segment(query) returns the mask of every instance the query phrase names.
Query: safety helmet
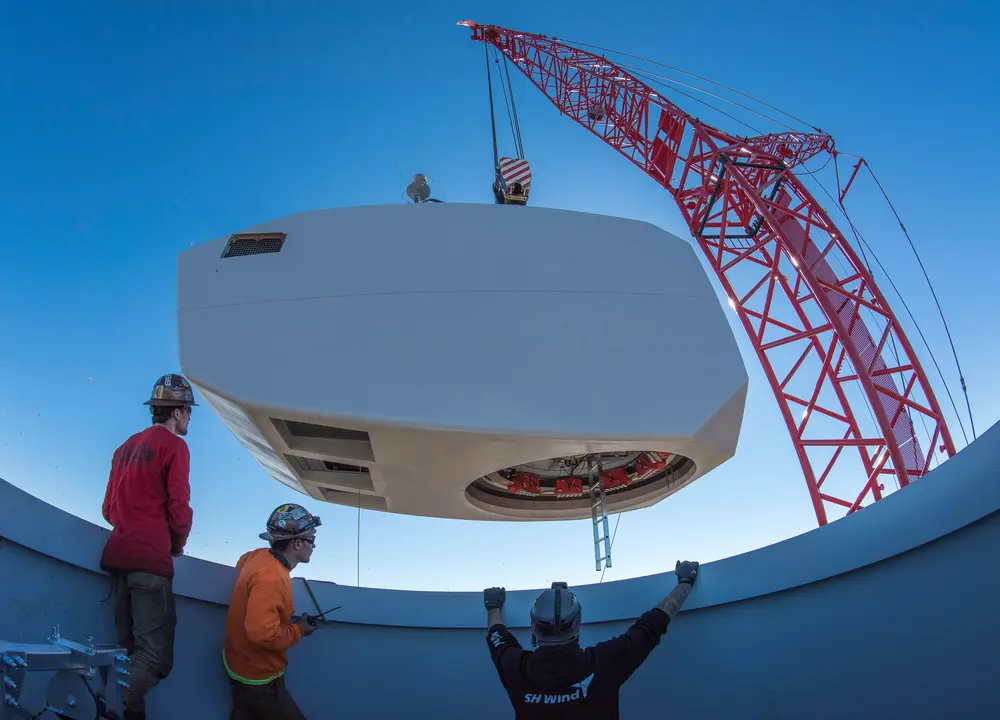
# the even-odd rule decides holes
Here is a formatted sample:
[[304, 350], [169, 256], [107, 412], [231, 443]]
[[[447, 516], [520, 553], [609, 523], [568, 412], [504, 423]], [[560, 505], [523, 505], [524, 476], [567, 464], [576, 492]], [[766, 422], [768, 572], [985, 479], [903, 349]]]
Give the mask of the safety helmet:
[[565, 582], [553, 582], [551, 588], [544, 591], [536, 598], [530, 613], [533, 644], [538, 645], [562, 645], [578, 641], [582, 610], [578, 599]]
[[154, 407], [159, 406], [172, 407], [195, 406], [199, 405], [195, 402], [192, 387], [185, 377], [178, 374], [167, 374], [158, 379], [153, 388], [150, 399], [143, 404]]
[[260, 538], [270, 543], [280, 540], [297, 538], [322, 525], [320, 516], [313, 515], [300, 505], [296, 504], [283, 504], [275, 509], [269, 516], [266, 527], [267, 531], [258, 535]]

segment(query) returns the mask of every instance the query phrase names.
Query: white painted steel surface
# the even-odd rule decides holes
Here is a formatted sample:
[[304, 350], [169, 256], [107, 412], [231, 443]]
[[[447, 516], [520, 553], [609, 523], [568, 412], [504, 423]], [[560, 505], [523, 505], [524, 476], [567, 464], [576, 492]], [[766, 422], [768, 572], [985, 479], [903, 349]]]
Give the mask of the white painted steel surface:
[[[722, 307], [690, 244], [646, 222], [552, 209], [462, 204], [402, 204], [312, 211], [272, 220], [241, 232], [287, 234], [280, 252], [223, 258], [229, 235], [184, 251], [179, 258], [179, 332], [182, 369], [205, 400], [273, 477], [318, 499], [352, 505], [392, 512], [441, 517], [483, 519], [541, 519], [589, 517], [587, 500], [537, 501], [494, 497], [466, 490], [480, 476], [518, 464], [581, 453], [623, 450], [665, 451], [689, 458], [694, 464], [653, 484], [609, 496], [609, 512], [648, 506], [666, 497], [734, 455], [743, 414], [748, 377]], [[341, 428], [318, 438], [316, 429], [295, 423]]]

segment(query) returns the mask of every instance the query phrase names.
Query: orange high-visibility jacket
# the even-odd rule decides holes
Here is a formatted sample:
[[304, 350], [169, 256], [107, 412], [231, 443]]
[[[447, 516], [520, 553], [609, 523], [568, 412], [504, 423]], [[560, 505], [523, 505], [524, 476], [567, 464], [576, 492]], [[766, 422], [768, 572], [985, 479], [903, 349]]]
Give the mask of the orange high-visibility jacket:
[[286, 565], [268, 549], [262, 548], [245, 553], [237, 563], [239, 574], [235, 582], [227, 615], [223, 660], [231, 678], [249, 684], [263, 684], [283, 674], [287, 664], [287, 649], [298, 642], [302, 636], [301, 627], [290, 622], [293, 611], [293, 602], [290, 572]]

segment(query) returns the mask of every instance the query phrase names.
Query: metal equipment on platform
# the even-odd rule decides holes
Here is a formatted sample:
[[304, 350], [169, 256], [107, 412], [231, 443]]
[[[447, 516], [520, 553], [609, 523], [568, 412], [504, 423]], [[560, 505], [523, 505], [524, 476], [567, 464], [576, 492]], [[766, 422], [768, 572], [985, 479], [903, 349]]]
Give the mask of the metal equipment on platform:
[[[92, 637], [82, 644], [62, 638], [57, 624], [46, 644], [13, 643], [0, 640], [0, 682], [3, 688], [3, 701], [0, 705], [0, 720], [13, 720], [17, 718], [36, 718], [48, 712], [60, 718], [75, 720], [96, 720], [119, 717], [121, 712], [120, 689], [128, 687], [126, 665], [131, 661], [123, 649], [114, 645], [94, 644]], [[21, 705], [22, 693], [28, 672], [54, 672], [47, 685], [45, 696], [45, 706], [33, 712]], [[96, 678], [98, 687], [93, 687]]]

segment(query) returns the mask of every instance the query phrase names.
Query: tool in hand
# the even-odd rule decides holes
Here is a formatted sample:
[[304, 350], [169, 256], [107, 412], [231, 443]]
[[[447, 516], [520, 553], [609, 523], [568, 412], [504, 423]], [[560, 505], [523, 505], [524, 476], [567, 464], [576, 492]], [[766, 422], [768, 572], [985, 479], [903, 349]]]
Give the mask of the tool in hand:
[[319, 619], [323, 617], [327, 614], [343, 607], [339, 605], [335, 607], [325, 611], [315, 616], [308, 616], [313, 620]]
[[[327, 614], [343, 607], [339, 605], [335, 607], [330, 609], [323, 612], [318, 615], [310, 615], [304, 612], [302, 617], [305, 617], [307, 622], [311, 625], [315, 625], [315, 621], [322, 618]], [[297, 622], [299, 618], [293, 616], [291, 620], [292, 623]]]

